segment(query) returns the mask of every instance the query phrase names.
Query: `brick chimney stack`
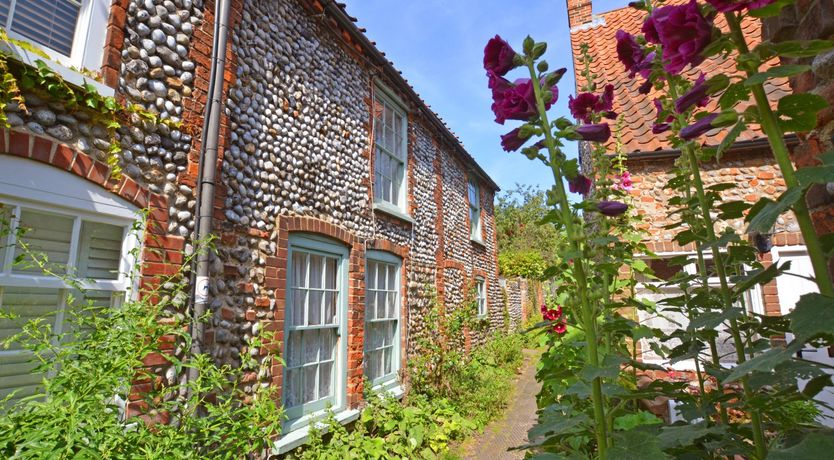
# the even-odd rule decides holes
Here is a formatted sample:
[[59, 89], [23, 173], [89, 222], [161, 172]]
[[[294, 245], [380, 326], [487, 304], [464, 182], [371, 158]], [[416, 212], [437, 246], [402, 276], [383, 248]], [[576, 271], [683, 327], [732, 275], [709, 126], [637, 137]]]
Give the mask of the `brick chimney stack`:
[[582, 25], [591, 21], [592, 17], [592, 0], [567, 0], [567, 5], [569, 24], [570, 29]]

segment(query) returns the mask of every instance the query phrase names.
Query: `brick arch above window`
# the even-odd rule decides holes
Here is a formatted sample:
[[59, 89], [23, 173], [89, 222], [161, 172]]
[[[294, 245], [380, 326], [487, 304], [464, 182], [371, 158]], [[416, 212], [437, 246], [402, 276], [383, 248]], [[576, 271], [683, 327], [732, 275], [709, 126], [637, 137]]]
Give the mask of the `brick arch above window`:
[[94, 183], [126, 200], [139, 208], [145, 208], [152, 203], [164, 208], [166, 200], [160, 195], [152, 193], [144, 186], [124, 175], [117, 179], [111, 176], [111, 172], [108, 165], [68, 146], [47, 138], [13, 130], [1, 129], [0, 134], [0, 155], [11, 155], [48, 164], [56, 168], [63, 170]]

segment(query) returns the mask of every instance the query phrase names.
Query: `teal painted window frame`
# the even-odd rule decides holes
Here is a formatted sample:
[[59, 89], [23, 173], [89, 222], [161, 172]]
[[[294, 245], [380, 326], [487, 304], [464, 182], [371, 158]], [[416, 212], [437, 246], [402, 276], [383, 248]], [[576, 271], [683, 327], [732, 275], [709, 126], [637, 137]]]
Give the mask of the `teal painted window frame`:
[[[289, 348], [290, 331], [299, 330], [327, 329], [323, 326], [291, 326], [293, 273], [292, 266], [293, 255], [297, 252], [321, 255], [338, 258], [337, 269], [337, 289], [339, 296], [336, 315], [338, 323], [336, 330], [336, 343], [334, 347], [333, 381], [331, 382], [334, 396], [284, 409], [287, 419], [284, 423], [284, 432], [288, 432], [305, 426], [324, 417], [327, 409], [337, 412], [344, 410], [346, 406], [347, 374], [347, 330], [349, 250], [346, 246], [335, 240], [311, 234], [290, 234], [288, 241], [287, 270], [287, 285], [285, 302], [284, 357], [289, 356]], [[282, 403], [286, 404], [287, 394], [288, 370], [285, 364], [283, 371]]]
[[488, 305], [487, 301], [486, 280], [482, 277], [479, 276], [475, 278], [475, 282], [476, 298], [478, 303], [477, 306], [478, 306], [477, 317], [482, 319], [488, 317]]
[[[474, 177], [469, 177], [467, 181], [467, 198], [469, 205], [470, 235], [471, 240], [479, 242], [482, 240], [481, 233], [481, 217], [482, 211], [480, 195], [480, 187], [477, 181]], [[473, 191], [474, 193], [474, 201], [473, 198]]]
[[[384, 251], [370, 250], [366, 252], [366, 274], [370, 261], [396, 266], [396, 272], [394, 289], [396, 293], [396, 329], [392, 340], [394, 344], [392, 358], [391, 373], [370, 380], [373, 390], [385, 390], [393, 388], [399, 385], [399, 373], [401, 366], [402, 352], [401, 333], [403, 325], [402, 316], [402, 288], [401, 284], [402, 276], [402, 259], [395, 255]], [[371, 322], [387, 322], [391, 319], [379, 320], [369, 320], [368, 309], [368, 296], [366, 287], [365, 341], [363, 360], [367, 365], [368, 344], [370, 343], [369, 326]], [[367, 369], [363, 365], [363, 372]]]
[[[378, 145], [376, 139], [380, 134], [376, 131], [380, 128], [374, 114], [374, 131], [373, 135], [375, 140], [373, 154], [375, 159], [372, 175], [374, 191], [373, 202], [374, 206], [384, 211], [391, 211], [408, 215], [408, 208], [407, 204], [408, 198], [408, 111], [405, 104], [391, 90], [377, 82], [375, 86], [374, 102], [383, 105], [383, 117], [385, 108], [390, 109], [395, 116], [402, 118], [400, 129], [402, 156], [398, 156], [396, 152], [390, 151], [389, 146]], [[393, 192], [390, 200], [384, 199], [381, 194], [381, 184], [377, 184], [377, 175], [384, 175], [379, 162], [381, 156], [386, 156], [401, 165], [396, 177], [385, 178], [398, 182], [395, 204], [394, 200]]]

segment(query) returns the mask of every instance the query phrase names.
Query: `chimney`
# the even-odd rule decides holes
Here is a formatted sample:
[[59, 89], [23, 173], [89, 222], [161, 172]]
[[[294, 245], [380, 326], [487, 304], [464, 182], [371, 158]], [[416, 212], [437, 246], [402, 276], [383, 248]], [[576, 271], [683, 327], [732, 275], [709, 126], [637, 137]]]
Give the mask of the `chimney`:
[[570, 29], [583, 25], [591, 21], [592, 17], [592, 0], [567, 0], [567, 5], [569, 24]]

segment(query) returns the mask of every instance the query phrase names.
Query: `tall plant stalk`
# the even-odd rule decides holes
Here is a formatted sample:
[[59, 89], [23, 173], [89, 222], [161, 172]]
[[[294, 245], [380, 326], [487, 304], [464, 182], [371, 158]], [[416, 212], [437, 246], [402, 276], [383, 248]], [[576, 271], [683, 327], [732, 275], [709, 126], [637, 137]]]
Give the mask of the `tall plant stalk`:
[[[559, 209], [571, 249], [577, 254], [582, 254], [582, 249], [579, 241], [582, 235], [577, 232], [564, 185], [564, 175], [560, 167], [561, 159], [556, 147], [548, 119], [541, 86], [535, 69], [533, 60], [528, 57], [526, 63], [529, 70], [536, 99], [540, 127], [543, 131], [545, 142], [549, 155], [549, 163], [554, 179]], [[598, 338], [596, 311], [590, 303], [588, 296], [588, 284], [584, 257], [575, 257], [573, 265], [576, 274], [577, 292], [579, 297], [581, 313], [581, 319], [586, 338], [587, 345], [586, 350], [588, 362], [591, 366], [599, 367]], [[608, 446], [608, 439], [601, 378], [597, 376], [592, 381], [592, 399], [594, 422], [594, 430], [597, 443], [597, 454], [599, 458], [605, 458]]]
[[[789, 189], [800, 186], [777, 118], [772, 109], [762, 83], [751, 85], [751, 89], [759, 113], [761, 129], [767, 137], [773, 154], [779, 166], [786, 185]], [[827, 261], [821, 244], [814, 227], [804, 195], [793, 205], [793, 210], [805, 242], [806, 247], [814, 270], [816, 282], [822, 294], [829, 296], [834, 296], [834, 285], [829, 275]], [[727, 12], [725, 16], [730, 29], [730, 37], [738, 49], [740, 55], [747, 55], [750, 51], [742, 30], [738, 16], [732, 12]], [[747, 70], [748, 76], [754, 75], [755, 70]]]

